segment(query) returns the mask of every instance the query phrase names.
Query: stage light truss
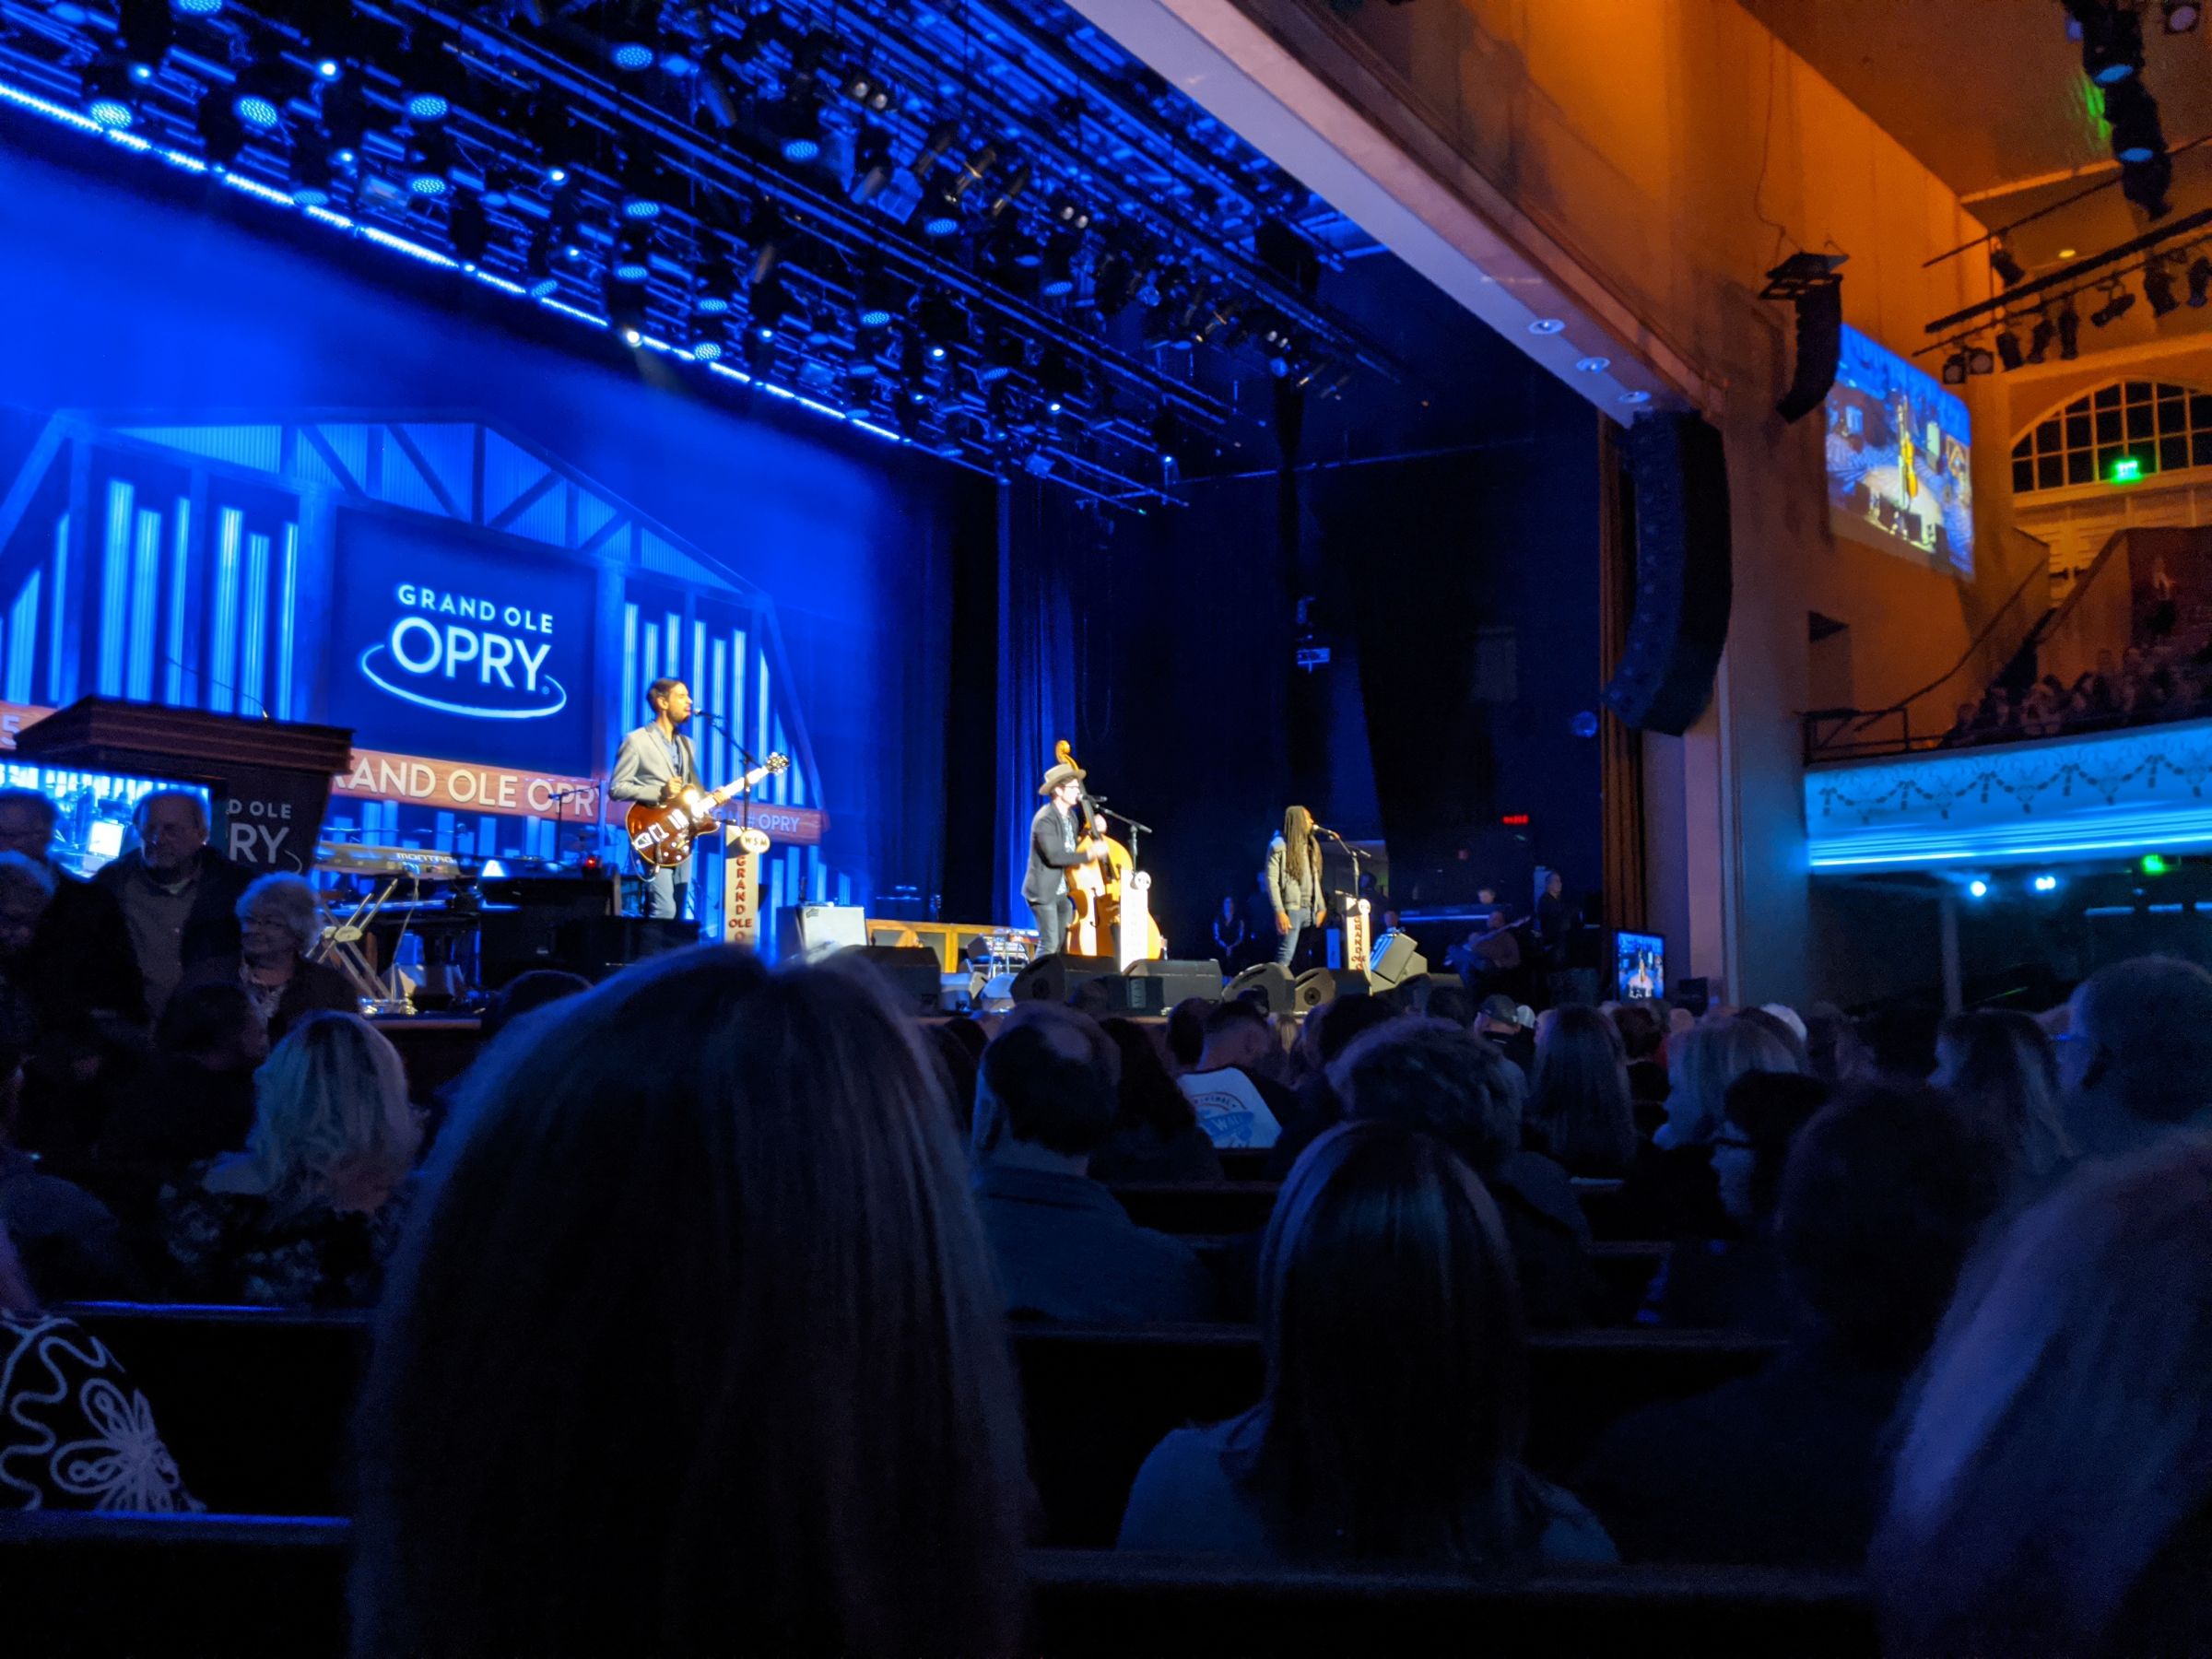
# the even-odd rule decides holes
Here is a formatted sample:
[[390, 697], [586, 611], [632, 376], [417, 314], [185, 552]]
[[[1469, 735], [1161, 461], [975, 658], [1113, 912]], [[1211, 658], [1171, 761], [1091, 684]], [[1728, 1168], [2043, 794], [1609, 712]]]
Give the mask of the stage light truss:
[[[1118, 506], [1167, 500], [1169, 482], [1260, 436], [1272, 397], [1238, 397], [1237, 382], [1253, 375], [1320, 391], [1397, 370], [1386, 353], [1312, 299], [1312, 271], [1365, 245], [1348, 224], [1054, 0], [841, 8], [831, 19], [792, 0], [660, 6], [648, 40], [632, 7], [599, 1], [539, 9], [435, 0], [233, 0], [213, 12], [175, 11], [172, 30], [115, 26], [97, 9], [0, 0], [0, 107], [84, 120], [91, 135], [300, 212], [335, 231], [435, 265], [872, 432], [1003, 477], [1019, 470]], [[1155, 441], [1164, 418], [1182, 435], [1171, 461]], [[1286, 236], [1305, 253], [1304, 270], [1280, 257]]]

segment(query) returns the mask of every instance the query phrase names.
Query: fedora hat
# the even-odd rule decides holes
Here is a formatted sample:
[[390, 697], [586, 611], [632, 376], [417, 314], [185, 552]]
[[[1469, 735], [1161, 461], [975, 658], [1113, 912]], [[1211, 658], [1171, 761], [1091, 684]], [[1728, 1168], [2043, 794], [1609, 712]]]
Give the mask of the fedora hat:
[[1070, 763], [1064, 762], [1055, 765], [1047, 771], [1038, 791], [1039, 795], [1049, 795], [1057, 788], [1067, 782], [1083, 780], [1088, 775], [1083, 770]]

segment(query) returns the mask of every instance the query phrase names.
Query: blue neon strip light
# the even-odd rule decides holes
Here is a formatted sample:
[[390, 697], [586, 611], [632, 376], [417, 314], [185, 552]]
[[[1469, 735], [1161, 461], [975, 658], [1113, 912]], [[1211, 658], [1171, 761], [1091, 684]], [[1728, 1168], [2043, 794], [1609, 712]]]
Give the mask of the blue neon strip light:
[[236, 685], [240, 561], [243, 531], [241, 511], [228, 507], [221, 512], [218, 538], [218, 557], [213, 607], [215, 636], [210, 669], [209, 709], [220, 712], [238, 712]]
[[714, 728], [711, 743], [718, 776], [729, 776], [732, 770], [732, 759], [726, 729], [726, 648], [724, 641], [718, 639], [712, 642], [708, 677], [709, 707], [721, 716], [724, 724]]
[[741, 744], [746, 731], [747, 685], [747, 634], [743, 629], [732, 629], [730, 658], [731, 686], [725, 718], [734, 739]]
[[243, 626], [241, 662], [238, 688], [241, 699], [241, 712], [258, 717], [268, 712], [264, 689], [266, 654], [271, 543], [269, 535], [256, 532], [248, 537], [246, 594], [241, 620]]
[[57, 518], [48, 656], [48, 700], [57, 706], [73, 700], [74, 684], [69, 677], [70, 654], [65, 649], [66, 595], [68, 581], [70, 515], [65, 512]]
[[31, 700], [42, 572], [33, 568], [12, 608], [8, 622], [5, 697], [10, 701], [28, 702]]
[[763, 755], [771, 752], [770, 736], [770, 671], [767, 656], [764, 651], [759, 657], [757, 712], [758, 730], [757, 750]]
[[171, 706], [190, 706], [196, 693], [196, 686], [187, 690], [188, 671], [185, 664], [188, 591], [190, 573], [190, 535], [191, 498], [180, 496], [176, 506], [171, 559], [166, 659], [165, 700]]
[[622, 636], [622, 680], [625, 700], [641, 696], [640, 688], [643, 683], [638, 673], [638, 635], [639, 611], [635, 603], [626, 603], [624, 606]]
[[299, 530], [296, 523], [285, 525], [277, 612], [278, 641], [276, 660], [275, 716], [279, 719], [293, 719], [293, 674], [299, 553]]

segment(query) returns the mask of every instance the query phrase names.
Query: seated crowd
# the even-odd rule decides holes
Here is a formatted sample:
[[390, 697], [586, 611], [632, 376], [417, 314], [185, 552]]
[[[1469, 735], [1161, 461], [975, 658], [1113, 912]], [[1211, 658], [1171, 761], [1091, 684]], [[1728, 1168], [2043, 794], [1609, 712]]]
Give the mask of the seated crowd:
[[[2107, 967], [2045, 1018], [1980, 1010], [1944, 1024], [1924, 1077], [1885, 1076], [1835, 1009], [1567, 1006], [1547, 1011], [1519, 1058], [1460, 997], [1408, 987], [1283, 1018], [1249, 1005], [1186, 1006], [1158, 1026], [1049, 1006], [927, 1026], [900, 1015], [865, 963], [768, 967], [712, 946], [660, 959], [591, 987], [563, 975], [526, 975], [493, 1008], [477, 1062], [442, 1100], [413, 1100], [393, 1044], [358, 1015], [283, 1003], [302, 974], [211, 925], [205, 956], [137, 979], [164, 1003], [150, 1038], [124, 1040], [142, 1005], [51, 1025], [15, 971], [41, 921], [6, 906], [60, 884], [20, 847], [0, 853], [0, 956], [23, 1014], [0, 1061], [0, 1508], [193, 1509], [194, 1471], [172, 1460], [120, 1353], [70, 1318], [69, 1301], [118, 1296], [376, 1310], [353, 1469], [355, 1651], [378, 1655], [727, 1651], [1014, 1654], [1024, 1641], [1023, 1549], [1039, 1529], [1007, 1321], [1128, 1332], [1236, 1320], [1256, 1328], [1265, 1382], [1249, 1410], [1169, 1432], [1137, 1470], [1119, 1530], [1122, 1549], [1254, 1562], [1529, 1567], [1637, 1561], [1864, 1567], [1892, 1653], [2197, 1653], [2211, 1479], [2212, 974], [2160, 958]], [[1634, 1324], [1771, 1336], [1776, 1357], [1739, 1382], [1618, 1418], [1575, 1468], [1531, 1464], [1532, 1357], [1597, 1302], [1590, 1205], [1605, 1198], [1614, 1230], [1663, 1254]], [[1282, 1184], [1255, 1235], [1182, 1239], [1136, 1225], [1122, 1196], [1165, 1182], [1222, 1192], [1273, 1159]], [[262, 883], [230, 900], [249, 933]], [[65, 1090], [30, 1110], [57, 1057]]]
[[1979, 700], [1959, 703], [1954, 724], [1943, 737], [1943, 747], [1965, 747], [2212, 716], [2212, 643], [2195, 652], [2168, 640], [2130, 645], [2117, 660], [2111, 650], [2100, 651], [2096, 665], [2078, 674], [2070, 684], [2050, 672], [2025, 687], [1993, 684]]

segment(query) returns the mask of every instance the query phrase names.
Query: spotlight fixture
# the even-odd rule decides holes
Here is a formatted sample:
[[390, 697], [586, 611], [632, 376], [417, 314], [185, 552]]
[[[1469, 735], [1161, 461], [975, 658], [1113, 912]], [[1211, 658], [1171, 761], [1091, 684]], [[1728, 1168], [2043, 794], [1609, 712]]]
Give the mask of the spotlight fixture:
[[995, 145], [986, 143], [969, 156], [953, 176], [949, 189], [949, 195], [954, 202], [959, 202], [971, 188], [982, 182], [997, 162], [1000, 152]]
[[994, 220], [1002, 217], [1027, 187], [1032, 176], [1031, 165], [1026, 159], [1017, 163], [1002, 180], [986, 209], [986, 216]]
[[512, 164], [503, 160], [495, 160], [487, 164], [483, 171], [483, 182], [480, 194], [487, 207], [505, 207], [511, 202], [519, 183], [519, 173]]
[[693, 307], [703, 315], [724, 315], [731, 311], [739, 288], [734, 261], [728, 252], [717, 247], [701, 263]]
[[2164, 317], [2178, 308], [2180, 303], [2175, 294], [2173, 276], [2164, 259], [2154, 257], [2146, 263], [2142, 279], [2144, 294], [2155, 317]]
[[623, 222], [616, 231], [608, 268], [615, 281], [629, 284], [642, 284], [649, 278], [653, 241], [653, 229], [650, 221], [632, 220]]
[[768, 115], [769, 125], [776, 136], [780, 154], [785, 161], [799, 166], [818, 160], [822, 151], [822, 125], [819, 92], [809, 76], [794, 80], [783, 98], [771, 107]]
[[641, 344], [643, 332], [647, 322], [646, 299], [643, 289], [611, 277], [603, 287], [602, 296], [609, 327], [623, 336], [627, 344], [635, 347]]
[[243, 147], [246, 129], [231, 106], [231, 100], [218, 90], [211, 89], [202, 99], [195, 116], [195, 126], [208, 164], [220, 172], [233, 164]]
[[908, 221], [909, 228], [932, 240], [941, 240], [954, 235], [959, 229], [960, 217], [958, 196], [941, 177], [925, 185]]
[[1043, 406], [1048, 415], [1060, 415], [1071, 402], [1082, 396], [1084, 382], [1081, 372], [1060, 348], [1054, 347], [1046, 353], [1038, 365], [1037, 379], [1044, 399]]
[[767, 280], [782, 262], [791, 236], [791, 229], [774, 202], [765, 200], [757, 205], [748, 218], [746, 229], [746, 239], [755, 253], [748, 276], [750, 286], [758, 287]]
[[2201, 309], [2206, 305], [2208, 293], [2212, 293], [2212, 259], [2199, 253], [2187, 269], [2188, 297], [2186, 302], [2190, 307]]
[[2006, 288], [2017, 287], [2027, 279], [2027, 273], [2006, 241], [2002, 237], [1994, 239], [1990, 245], [1990, 261], [1992, 267]]
[[853, 318], [860, 328], [872, 330], [888, 327], [898, 312], [896, 289], [881, 270], [873, 267], [862, 273]]
[[1091, 211], [1070, 196], [1064, 194], [1054, 198], [1051, 209], [1052, 218], [1064, 229], [1078, 232], [1086, 230], [1091, 226], [1093, 217]]
[[2010, 372], [2020, 368], [2026, 359], [2018, 335], [2011, 330], [2000, 331], [1995, 339], [1995, 350], [2005, 371]]
[[1065, 234], [1053, 237], [1043, 252], [1039, 272], [1038, 291], [1042, 297], [1058, 298], [1073, 293], [1077, 285], [1074, 271], [1074, 249]]
[[174, 40], [175, 26], [170, 0], [123, 0], [119, 9], [119, 29], [123, 57], [130, 77], [142, 84], [150, 80], [160, 71]]
[[2089, 320], [2093, 326], [2101, 328], [2125, 315], [2136, 302], [2134, 292], [2115, 284], [2108, 292], [2103, 305], [2090, 314]]
[[552, 257], [555, 240], [550, 227], [541, 229], [534, 235], [526, 253], [524, 270], [524, 286], [528, 295], [535, 299], [547, 299], [559, 291], [559, 280]]
[[552, 185], [566, 184], [582, 156], [582, 146], [576, 129], [561, 107], [544, 98], [531, 104], [524, 122], [524, 130], [535, 151], [545, 180]]
[[2061, 360], [2072, 360], [2077, 358], [2079, 320], [2074, 306], [2069, 302], [2060, 312], [2056, 320]]
[[238, 73], [233, 85], [231, 106], [234, 113], [248, 128], [264, 133], [276, 129], [282, 118], [284, 94], [275, 65], [265, 59], [247, 64]]
[[223, 0], [174, 0], [175, 10], [184, 15], [206, 18], [218, 15], [223, 10]]
[[2048, 316], [2040, 314], [2030, 332], [2030, 345], [2024, 359], [2028, 364], [2041, 364], [2045, 360], [2048, 349], [2056, 335], [2056, 328]]
[[2147, 164], [2166, 148], [2157, 102], [2138, 82], [2108, 90], [2104, 98], [2104, 114], [2112, 129], [2112, 148], [2115, 159], [2124, 164]]
[[978, 370], [979, 378], [986, 384], [994, 384], [1028, 367], [1025, 345], [1018, 336], [1004, 331], [994, 331], [988, 339], [982, 359]]
[[845, 96], [873, 113], [888, 113], [898, 108], [900, 100], [897, 88], [873, 70], [864, 65], [853, 69], [845, 77], [842, 88]]
[[1941, 372], [1942, 382], [1947, 385], [1959, 385], [1965, 383], [1970, 370], [1966, 352], [1959, 351], [1953, 353], [1945, 359]]
[[663, 212], [665, 187], [657, 162], [653, 153], [641, 143], [632, 148], [625, 158], [620, 179], [620, 211], [626, 218], [641, 220], [655, 218]]
[[764, 342], [773, 340], [784, 318], [792, 308], [791, 298], [781, 277], [772, 275], [754, 286], [750, 299], [751, 331], [755, 338]]
[[889, 132], [883, 127], [871, 124], [863, 127], [855, 136], [853, 147], [851, 198], [856, 204], [865, 205], [876, 198], [891, 183], [894, 172]]
[[1993, 373], [1996, 366], [1996, 359], [1989, 347], [1977, 345], [1968, 352], [1968, 370], [1971, 375], [1981, 376]]
[[405, 159], [407, 187], [415, 195], [436, 198], [446, 194], [451, 185], [450, 174], [453, 162], [453, 141], [442, 127], [431, 125], [413, 134], [407, 143]]
[[458, 191], [453, 196], [447, 218], [447, 237], [455, 255], [465, 270], [474, 272], [480, 265], [490, 240], [490, 225], [486, 208], [477, 194]]
[[2163, 29], [2167, 34], [2181, 34], [2194, 30], [2201, 19], [2202, 7], [2197, 0], [2161, 0]]
[[445, 56], [435, 42], [418, 39], [409, 43], [403, 66], [404, 109], [410, 121], [433, 122], [444, 119], [451, 112], [451, 76]]
[[958, 124], [950, 120], [942, 120], [931, 128], [922, 147], [910, 161], [910, 170], [917, 182], [925, 182], [933, 169], [949, 151], [959, 135]]
[[2134, 10], [2103, 4], [2069, 5], [2068, 10], [2081, 26], [2084, 70], [2098, 86], [2109, 88], [2136, 76], [2143, 65], [2144, 49], [2139, 18]]
[[916, 324], [930, 361], [944, 361], [955, 347], [964, 347], [970, 338], [967, 315], [941, 291], [933, 290], [923, 296], [916, 309]]
[[607, 38], [608, 60], [616, 69], [633, 74], [651, 68], [661, 58], [660, 0], [630, 0], [614, 9], [618, 14]]
[[116, 131], [127, 131], [137, 124], [139, 117], [139, 87], [126, 63], [121, 58], [104, 54], [85, 68], [82, 79], [85, 112], [100, 126]]
[[323, 87], [319, 101], [324, 150], [334, 166], [350, 168], [356, 163], [368, 127], [369, 112], [365, 97], [356, 83], [348, 81]]
[[297, 143], [292, 147], [289, 161], [290, 194], [294, 202], [300, 206], [324, 206], [331, 201], [334, 184], [333, 166], [328, 149], [317, 145]]

